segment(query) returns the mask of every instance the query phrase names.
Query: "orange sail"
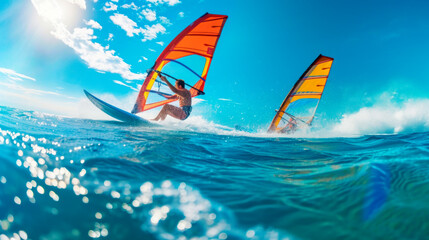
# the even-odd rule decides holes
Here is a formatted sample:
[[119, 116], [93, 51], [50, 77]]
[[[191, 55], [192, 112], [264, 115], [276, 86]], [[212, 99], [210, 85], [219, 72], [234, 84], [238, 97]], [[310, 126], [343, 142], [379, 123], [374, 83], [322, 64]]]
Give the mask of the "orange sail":
[[284, 100], [271, 123], [268, 132], [280, 132], [287, 133], [295, 130], [299, 127], [305, 125], [309, 126], [312, 122], [317, 108], [324, 90], [326, 82], [328, 78], [332, 64], [334, 59], [320, 54], [316, 59], [303, 74], [295, 84]]
[[[180, 70], [170, 70], [167, 75], [165, 72], [169, 65], [174, 65], [186, 71], [188, 75], [191, 74], [196, 79], [190, 90], [192, 97], [203, 94], [206, 79], [215, 50], [224, 25], [227, 19], [226, 15], [217, 15], [207, 13], [191, 24], [178, 35], [164, 50], [159, 56], [154, 65], [148, 74], [142, 86], [132, 112], [133, 114], [161, 106], [177, 100], [171, 99], [156, 99], [152, 102], [148, 101], [149, 95], [157, 95], [149, 93], [156, 93], [161, 96], [169, 94], [161, 90], [163, 83], [157, 80], [158, 72], [162, 72], [167, 76], [173, 75], [178, 78], [182, 78], [188, 83], [190, 82], [189, 78], [183, 77], [187, 74], [182, 74]], [[202, 65], [198, 70], [187, 63]], [[158, 90], [153, 88], [158, 86]]]

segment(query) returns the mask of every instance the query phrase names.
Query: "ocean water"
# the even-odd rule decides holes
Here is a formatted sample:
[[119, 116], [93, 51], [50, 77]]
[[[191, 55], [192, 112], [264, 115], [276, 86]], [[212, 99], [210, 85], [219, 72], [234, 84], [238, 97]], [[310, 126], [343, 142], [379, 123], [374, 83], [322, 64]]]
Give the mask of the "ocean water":
[[68, 118], [0, 106], [0, 239], [263, 239], [429, 239], [429, 132], [328, 138], [296, 137], [246, 133], [221, 128], [208, 131], [192, 127], [173, 129], [164, 126], [156, 127], [132, 126], [117, 122]]

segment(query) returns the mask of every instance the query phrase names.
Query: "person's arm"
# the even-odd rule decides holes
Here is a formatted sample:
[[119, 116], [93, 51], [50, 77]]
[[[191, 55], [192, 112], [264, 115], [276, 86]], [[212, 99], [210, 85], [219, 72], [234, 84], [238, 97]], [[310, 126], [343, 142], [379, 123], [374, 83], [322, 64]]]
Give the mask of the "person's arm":
[[166, 98], [167, 99], [177, 99], [178, 98], [176, 94], [174, 95], [169, 96], [167, 95], [162, 94], [162, 96]]
[[168, 81], [166, 77], [161, 75], [161, 73], [159, 73], [159, 77], [160, 77], [162, 81], [164, 81], [171, 90], [173, 92], [177, 94], [179, 92], [177, 88], [176, 88]]

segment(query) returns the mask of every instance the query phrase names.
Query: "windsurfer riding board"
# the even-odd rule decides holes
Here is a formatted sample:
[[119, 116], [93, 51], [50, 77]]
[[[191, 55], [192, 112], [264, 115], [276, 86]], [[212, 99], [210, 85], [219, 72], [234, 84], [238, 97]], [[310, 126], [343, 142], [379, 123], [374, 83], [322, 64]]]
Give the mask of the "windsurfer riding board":
[[290, 121], [289, 119], [288, 124], [284, 125], [286, 126], [277, 131], [281, 133], [287, 133], [289, 133], [287, 134], [295, 132], [297, 129], [298, 125], [296, 120], [292, 118], [290, 118]]
[[192, 110], [192, 97], [190, 91], [185, 88], [185, 82], [180, 79], [176, 80], [175, 87], [168, 81], [166, 77], [159, 73], [159, 76], [163, 82], [165, 82], [167, 85], [175, 94], [171, 96], [163, 95], [166, 99], [178, 99], [180, 108], [169, 104], [165, 104], [155, 119], [151, 119], [155, 121], [161, 120], [162, 121], [169, 115], [175, 118], [180, 120], [184, 120], [188, 118]]

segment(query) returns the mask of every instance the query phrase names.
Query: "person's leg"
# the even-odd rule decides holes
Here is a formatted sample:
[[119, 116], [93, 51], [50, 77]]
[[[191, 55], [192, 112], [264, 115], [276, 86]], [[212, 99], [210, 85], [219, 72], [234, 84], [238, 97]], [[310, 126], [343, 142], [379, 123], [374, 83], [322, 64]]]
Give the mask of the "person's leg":
[[165, 104], [159, 113], [159, 114], [152, 120], [157, 121], [161, 119], [164, 120], [166, 116], [166, 108], [168, 105], [167, 103], [166, 106]]
[[170, 105], [169, 106], [168, 104], [164, 106], [166, 107], [165, 109], [166, 113], [164, 117], [163, 118], [161, 117], [162, 121], [163, 120], [165, 119], [167, 115], [169, 115], [177, 119], [184, 119], [186, 116], [186, 114], [181, 108]]
[[169, 115], [177, 119], [183, 119], [186, 117], [186, 113], [180, 108], [167, 104], [163, 106], [163, 107], [156, 118], [152, 119], [155, 121], [161, 120], [162, 121]]

